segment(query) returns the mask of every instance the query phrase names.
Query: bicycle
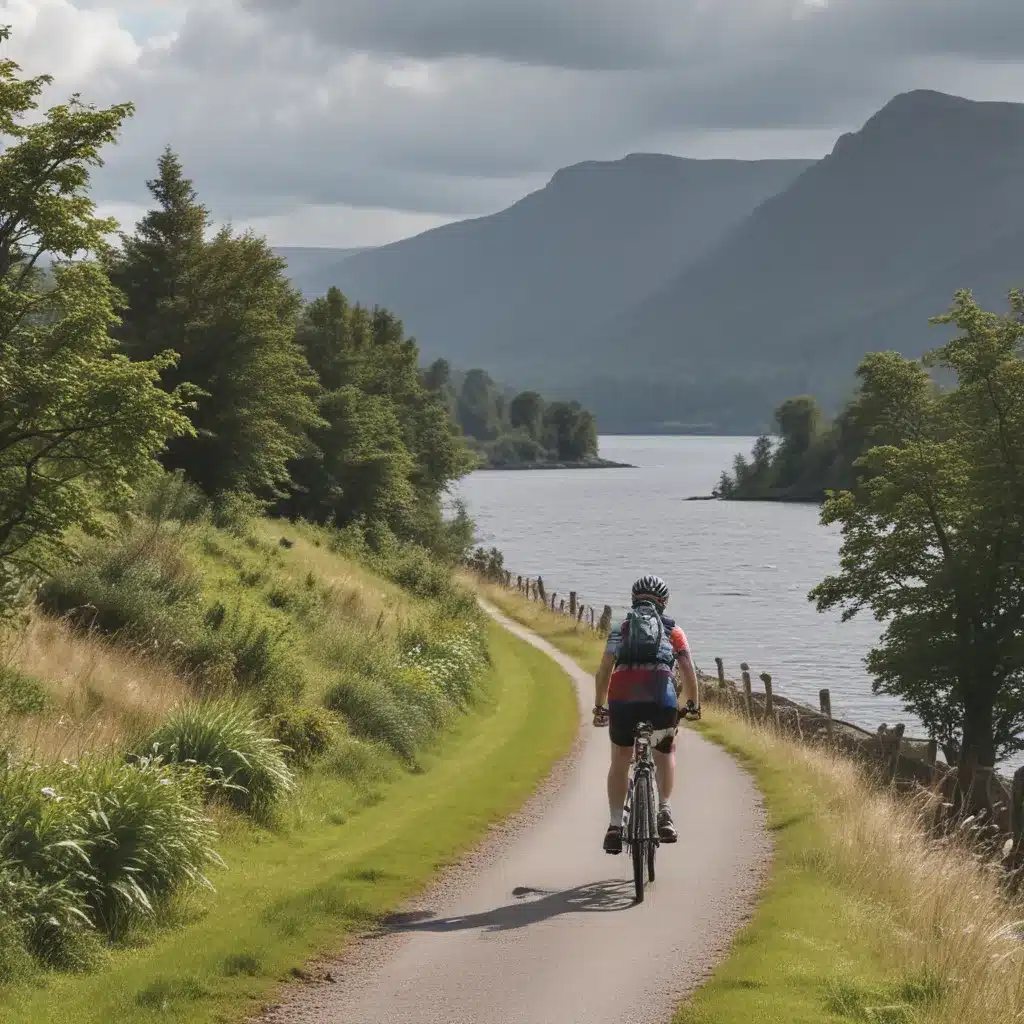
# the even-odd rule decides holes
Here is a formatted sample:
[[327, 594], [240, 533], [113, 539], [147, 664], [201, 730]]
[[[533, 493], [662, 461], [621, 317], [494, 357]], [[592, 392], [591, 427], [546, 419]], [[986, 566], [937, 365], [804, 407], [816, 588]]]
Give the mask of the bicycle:
[[660, 840], [657, 828], [658, 793], [656, 775], [651, 743], [653, 725], [647, 721], [637, 724], [634, 741], [634, 751], [623, 814], [623, 837], [632, 861], [636, 902], [643, 903], [645, 886], [645, 867], [648, 885], [655, 880], [655, 859]]

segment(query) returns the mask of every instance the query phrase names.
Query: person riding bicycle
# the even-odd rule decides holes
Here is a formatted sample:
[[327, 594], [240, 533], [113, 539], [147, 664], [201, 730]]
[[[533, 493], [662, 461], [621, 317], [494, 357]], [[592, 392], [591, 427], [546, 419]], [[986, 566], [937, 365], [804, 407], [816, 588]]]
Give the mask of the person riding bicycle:
[[[632, 608], [624, 621], [610, 631], [602, 660], [595, 677], [596, 691], [594, 726], [610, 726], [611, 760], [607, 781], [610, 821], [603, 843], [605, 853], [621, 854], [623, 842], [622, 821], [636, 726], [645, 720], [653, 726], [652, 742], [660, 801], [657, 825], [660, 841], [673, 844], [678, 838], [669, 802], [675, 777], [675, 738], [682, 715], [699, 715], [697, 680], [686, 636], [681, 628], [663, 612], [670, 596], [666, 583], [655, 575], [645, 575], [632, 584]], [[686, 704], [680, 709], [680, 697]]]

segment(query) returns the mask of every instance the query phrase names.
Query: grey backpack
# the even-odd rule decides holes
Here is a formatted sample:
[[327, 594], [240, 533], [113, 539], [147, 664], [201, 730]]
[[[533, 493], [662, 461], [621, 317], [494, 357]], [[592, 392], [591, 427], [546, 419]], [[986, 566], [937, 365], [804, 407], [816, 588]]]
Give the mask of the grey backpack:
[[624, 635], [617, 663], [631, 666], [656, 663], [660, 655], [664, 634], [664, 628], [661, 617], [654, 605], [646, 602], [638, 605], [628, 613], [623, 627]]

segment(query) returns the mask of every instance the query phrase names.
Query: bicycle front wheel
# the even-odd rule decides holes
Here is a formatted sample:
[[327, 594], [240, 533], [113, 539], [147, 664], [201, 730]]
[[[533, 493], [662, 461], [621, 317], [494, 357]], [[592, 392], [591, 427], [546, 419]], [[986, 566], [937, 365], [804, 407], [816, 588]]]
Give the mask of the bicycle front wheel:
[[652, 846], [650, 838], [652, 834], [652, 823], [650, 819], [651, 793], [651, 782], [647, 773], [641, 773], [635, 782], [635, 790], [633, 796], [630, 835], [630, 846], [634, 878], [636, 903], [643, 902], [644, 898], [646, 860], [648, 851]]

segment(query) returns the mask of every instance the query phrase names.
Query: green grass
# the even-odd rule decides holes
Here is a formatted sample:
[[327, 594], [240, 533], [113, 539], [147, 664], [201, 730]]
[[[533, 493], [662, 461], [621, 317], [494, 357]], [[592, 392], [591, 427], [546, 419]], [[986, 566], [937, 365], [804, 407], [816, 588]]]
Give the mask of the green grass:
[[905, 1002], [902, 1016], [868, 1016], [864, 1011], [896, 1006], [900, 982], [882, 956], [870, 926], [876, 911], [863, 894], [835, 883], [819, 867], [819, 858], [828, 840], [815, 798], [815, 779], [786, 756], [786, 749], [755, 750], [745, 741], [745, 728], [711, 714], [700, 723], [699, 732], [724, 747], [754, 775], [765, 802], [774, 850], [772, 871], [752, 921], [738, 936], [730, 956], [718, 966], [710, 982], [674, 1017], [674, 1024], [772, 1024], [816, 1024], [846, 1021], [914, 1021]]
[[492, 660], [482, 701], [421, 760], [423, 770], [413, 775], [393, 770], [379, 781], [364, 777], [359, 785], [328, 776], [325, 769], [305, 778], [290, 820], [276, 834], [231, 817], [221, 851], [228, 866], [211, 877], [218, 891], [178, 907], [179, 927], [154, 934], [146, 945], [112, 952], [107, 963], [92, 975], [47, 974], [33, 986], [9, 987], [0, 1003], [3, 1024], [106, 1024], [171, 1020], [183, 1024], [242, 1020], [276, 996], [281, 980], [315, 954], [340, 948], [346, 935], [365, 929], [425, 886], [437, 870], [449, 864], [485, 834], [488, 825], [519, 808], [556, 759], [569, 750], [577, 721], [575, 699], [567, 677], [545, 656], [496, 627], [489, 628]]
[[[716, 969], [711, 980], [675, 1015], [674, 1024], [838, 1024], [842, 1022], [923, 1022], [939, 994], [926, 978], [905, 977], [886, 954], [884, 936], [893, 923], [860, 886], [836, 882], [828, 819], [824, 813], [830, 798], [813, 766], [797, 763], [788, 744], [758, 742], [746, 724], [710, 710], [697, 729], [707, 738], [723, 746], [754, 775], [765, 802], [774, 850], [771, 872], [752, 920], [738, 935], [730, 955]], [[592, 672], [597, 667], [603, 647], [601, 638], [586, 627], [576, 628], [566, 618], [543, 611], [538, 604], [494, 587], [478, 587], [486, 598], [511, 617], [532, 628]]]

